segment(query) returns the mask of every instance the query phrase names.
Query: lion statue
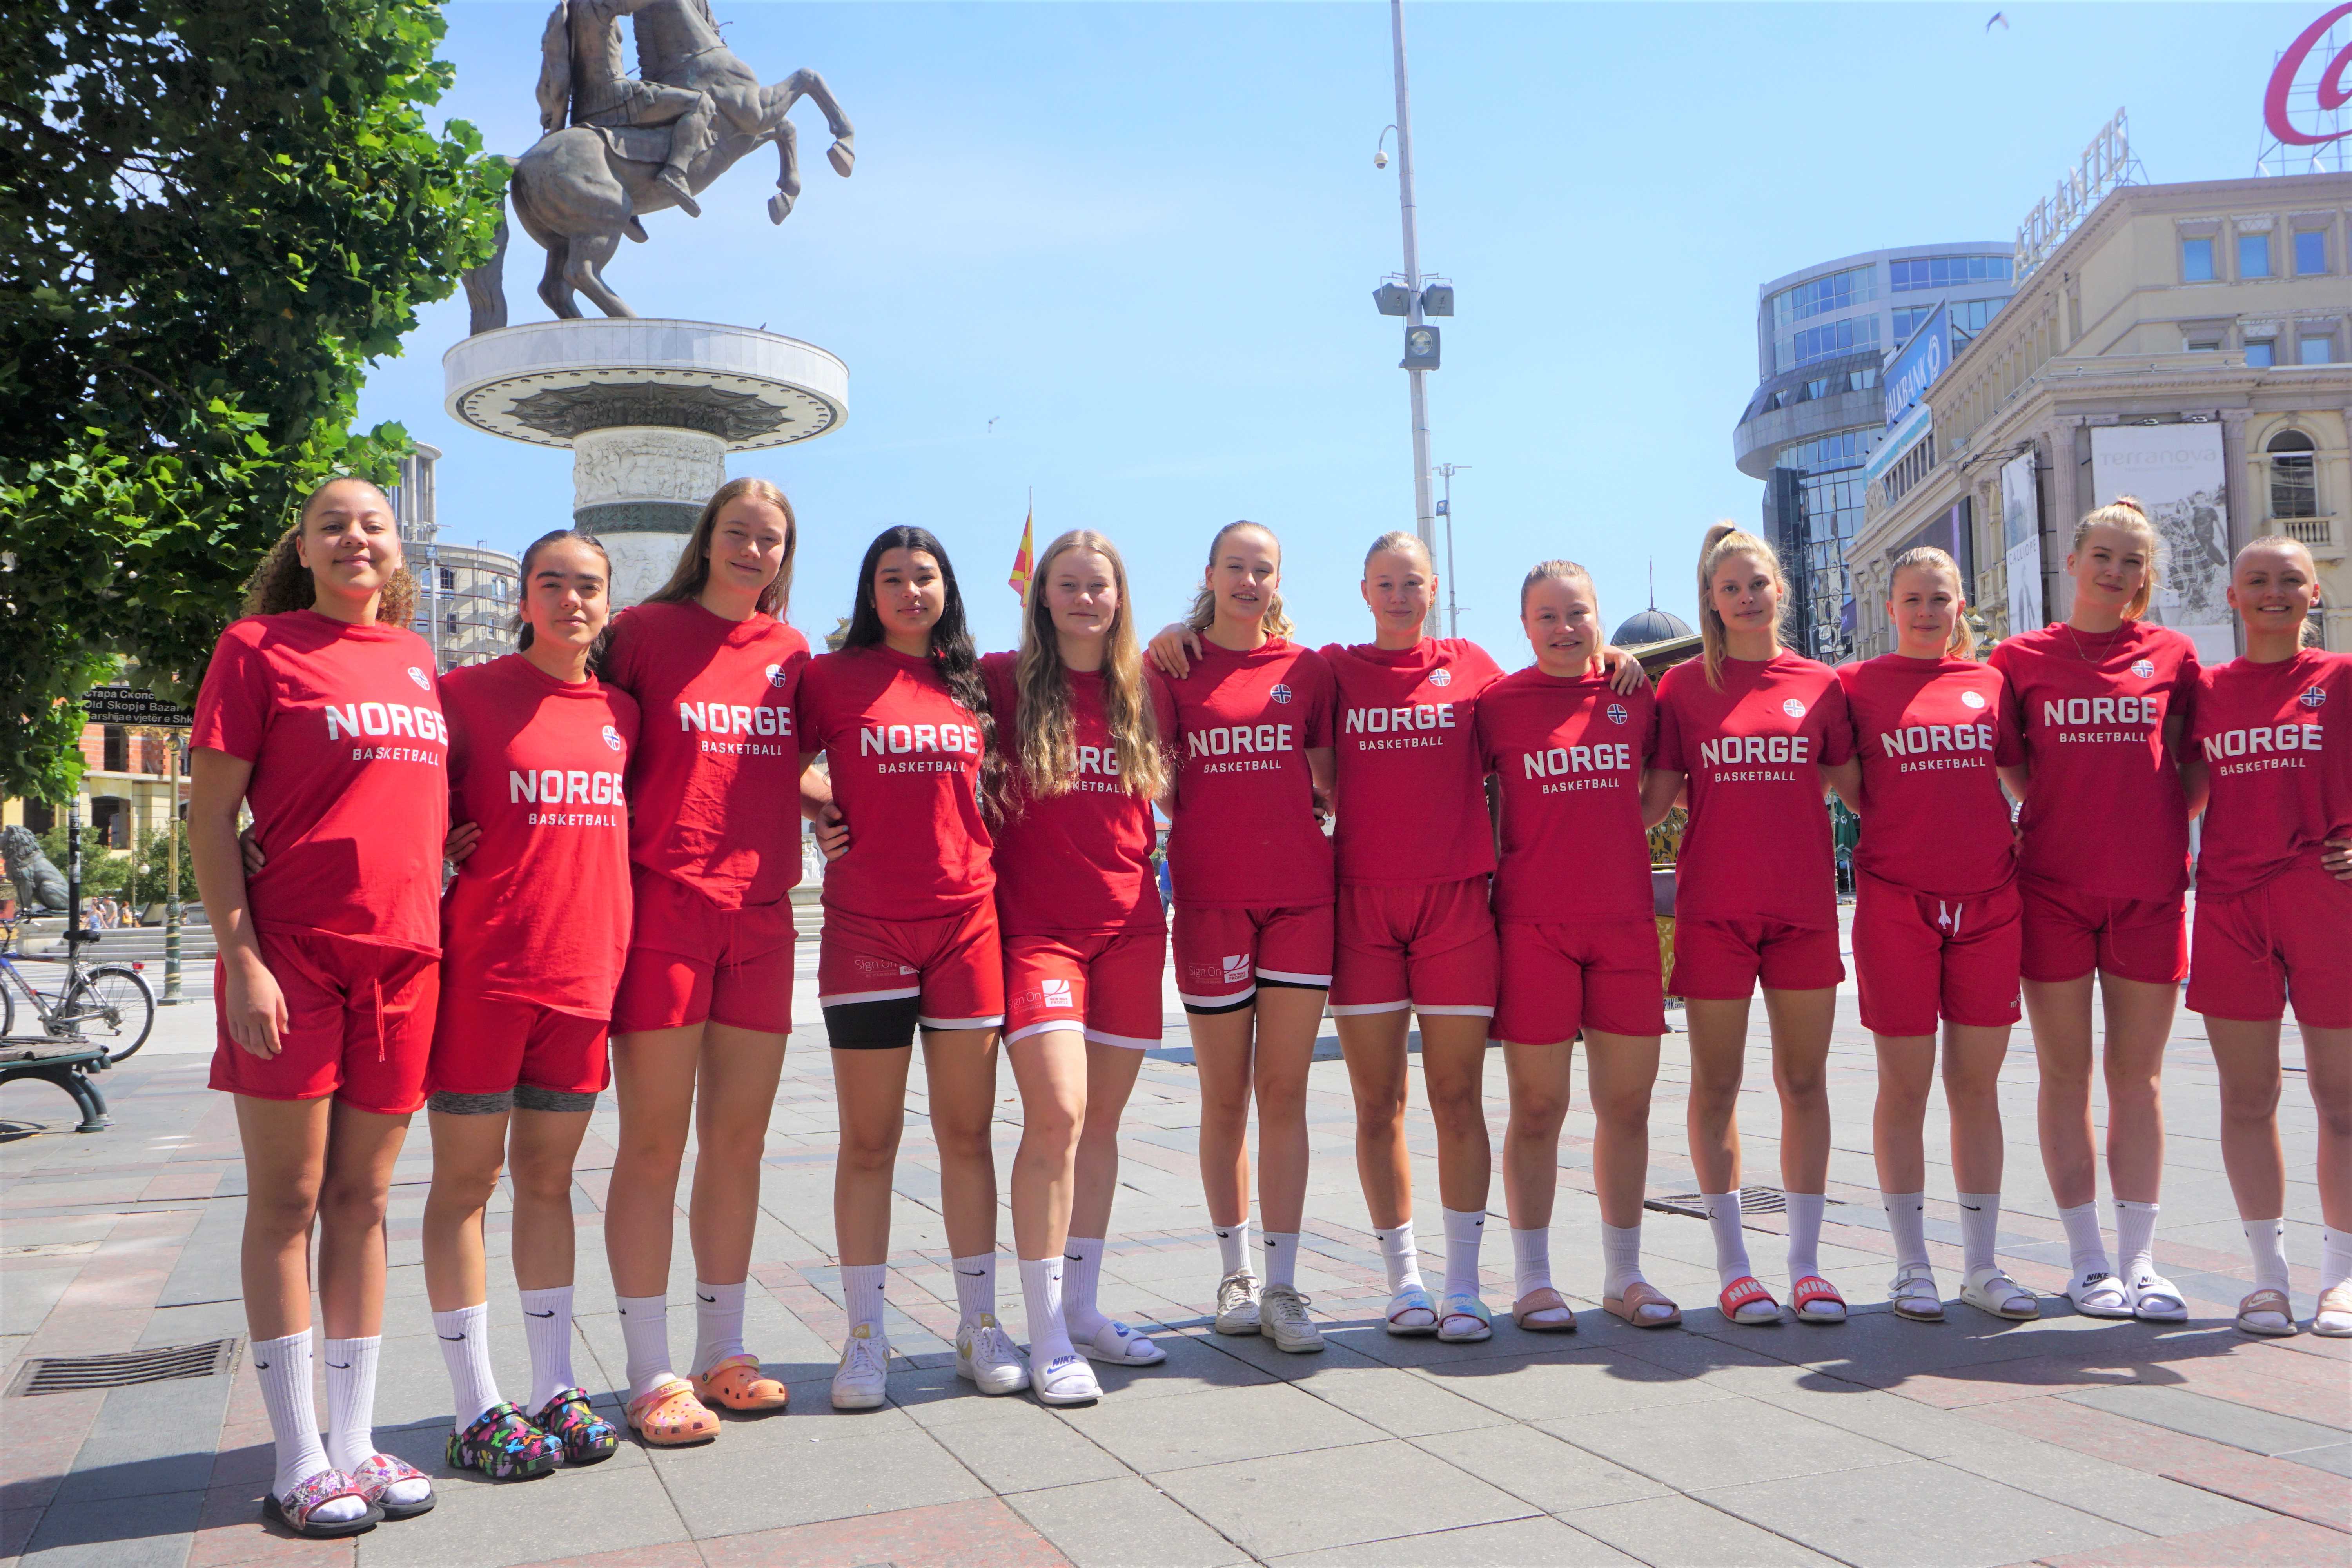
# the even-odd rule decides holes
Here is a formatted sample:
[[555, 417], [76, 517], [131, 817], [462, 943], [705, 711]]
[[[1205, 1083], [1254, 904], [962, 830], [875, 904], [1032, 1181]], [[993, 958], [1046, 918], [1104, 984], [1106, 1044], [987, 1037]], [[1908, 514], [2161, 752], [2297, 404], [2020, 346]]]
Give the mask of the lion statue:
[[38, 839], [27, 827], [12, 825], [0, 829], [0, 857], [5, 858], [5, 874], [14, 886], [19, 908], [28, 913], [44, 910], [61, 913], [67, 908], [68, 897], [66, 879], [42, 851]]

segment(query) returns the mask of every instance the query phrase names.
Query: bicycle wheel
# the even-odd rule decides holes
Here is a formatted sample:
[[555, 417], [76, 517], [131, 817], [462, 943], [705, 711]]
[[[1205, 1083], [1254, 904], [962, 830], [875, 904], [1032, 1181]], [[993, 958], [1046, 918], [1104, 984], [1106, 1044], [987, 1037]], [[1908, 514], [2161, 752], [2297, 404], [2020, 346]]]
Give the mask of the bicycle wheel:
[[125, 966], [110, 965], [90, 969], [68, 990], [58, 1018], [60, 1025], [83, 1038], [106, 1047], [110, 1063], [121, 1063], [140, 1049], [152, 1031], [156, 1007], [151, 986], [140, 973]]
[[12, 986], [6, 974], [0, 974], [0, 1040], [13, 1036], [15, 1005]]

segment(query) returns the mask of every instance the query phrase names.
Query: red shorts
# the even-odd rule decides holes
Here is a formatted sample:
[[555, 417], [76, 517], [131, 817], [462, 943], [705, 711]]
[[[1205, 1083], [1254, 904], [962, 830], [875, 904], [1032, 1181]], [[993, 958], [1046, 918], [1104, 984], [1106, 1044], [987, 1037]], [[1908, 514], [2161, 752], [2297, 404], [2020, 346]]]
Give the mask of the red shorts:
[[2183, 898], [2137, 900], [2080, 893], [2046, 879], [2021, 876], [2023, 978], [2043, 983], [2074, 980], [2097, 971], [2147, 984], [2177, 984], [2188, 971], [2188, 941]]
[[820, 945], [819, 1004], [824, 1007], [919, 998], [918, 1025], [932, 1031], [994, 1028], [1004, 1023], [1004, 967], [993, 900], [984, 898], [967, 910], [924, 921], [878, 921], [827, 907]]
[[1764, 919], [1718, 921], [1678, 917], [1674, 932], [1675, 964], [1670, 982], [1672, 994], [1696, 1000], [1748, 1000], [1759, 979], [1767, 990], [1802, 990], [1832, 988], [1843, 982], [1845, 974], [1835, 928], [1808, 928]]
[[1168, 944], [1164, 929], [1143, 928], [1095, 935], [1036, 934], [1003, 938], [1006, 1043], [1055, 1029], [1077, 1029], [1087, 1042], [1142, 1049], [1155, 1048], [1161, 1041], [1161, 981]]
[[2291, 997], [2298, 1024], [2310, 1028], [2352, 1028], [2352, 887], [2315, 865], [2295, 866], [2254, 890], [2228, 899], [2199, 897], [2194, 923], [2194, 950], [2186, 1002], [2191, 1011], [2232, 1020], [2277, 1021]]
[[1336, 907], [1336, 948], [1329, 1010], [1334, 1016], [1402, 1011], [1411, 1006], [1426, 1015], [1492, 1016], [1496, 1003], [1499, 956], [1486, 876], [1424, 886], [1340, 886]]
[[687, 1026], [709, 1021], [762, 1033], [789, 1033], [795, 933], [790, 900], [726, 910], [692, 888], [639, 867], [633, 871], [634, 914], [630, 946], [614, 1004], [611, 1034], [620, 1035]]
[[[422, 1107], [439, 993], [440, 963], [436, 955], [315, 931], [288, 932], [256, 931], [260, 957], [283, 994], [288, 1022], [278, 1057], [264, 1059], [237, 1044], [216, 1016], [216, 1046], [208, 1081], [213, 1089], [265, 1099], [299, 1101], [331, 1095], [357, 1109], [384, 1115], [408, 1115]], [[215, 958], [215, 996], [226, 999], [225, 965]]]
[[1491, 1035], [1513, 1044], [1550, 1045], [1570, 1041], [1584, 1029], [1633, 1037], [1660, 1037], [1666, 1032], [1658, 932], [1654, 918], [1560, 922], [1504, 921], [1500, 928], [1503, 982]]
[[608, 1023], [514, 998], [448, 990], [442, 994], [427, 1077], [429, 1093], [470, 1096], [503, 1096], [523, 1088], [593, 1097], [609, 1083]]
[[1919, 894], [1858, 870], [1853, 941], [1863, 1026], [1874, 1033], [1895, 1037], [1935, 1036], [1939, 1017], [1965, 1026], [2002, 1026], [2018, 1022], [2021, 900], [2014, 884], [1965, 901]]
[[1192, 906], [1179, 902], [1174, 910], [1172, 941], [1180, 999], [1189, 1011], [1218, 1012], [1234, 1009], [1251, 1001], [1261, 980], [1279, 985], [1328, 989], [1331, 983], [1335, 942], [1333, 905], [1240, 907]]

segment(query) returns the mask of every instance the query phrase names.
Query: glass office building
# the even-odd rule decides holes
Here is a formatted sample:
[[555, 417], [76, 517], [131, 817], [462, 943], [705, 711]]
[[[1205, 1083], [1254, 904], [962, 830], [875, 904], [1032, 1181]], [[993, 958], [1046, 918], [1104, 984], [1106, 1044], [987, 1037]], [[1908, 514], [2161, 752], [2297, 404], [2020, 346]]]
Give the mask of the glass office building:
[[1735, 459], [1742, 472], [1765, 482], [1761, 531], [1780, 554], [1792, 591], [1785, 635], [1790, 647], [1832, 664], [1852, 658], [1854, 616], [1843, 551], [1864, 521], [1864, 468], [1885, 426], [1881, 372], [1940, 304], [1949, 304], [1957, 335], [1979, 331], [2016, 287], [2009, 242], [1978, 242], [1895, 248], [1847, 257], [1780, 278], [1761, 286], [1757, 320], [1759, 384], [1735, 429]]

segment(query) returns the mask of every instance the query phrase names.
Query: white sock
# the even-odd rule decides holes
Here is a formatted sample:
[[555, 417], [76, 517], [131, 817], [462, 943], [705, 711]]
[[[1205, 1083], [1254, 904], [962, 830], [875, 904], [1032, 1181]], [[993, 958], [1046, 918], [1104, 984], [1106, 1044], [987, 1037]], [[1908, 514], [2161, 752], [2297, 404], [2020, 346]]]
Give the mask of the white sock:
[[[1924, 1233], [1924, 1193], [1897, 1194], [1882, 1191], [1882, 1203], [1888, 1218], [1895, 1244], [1896, 1267], [1898, 1276], [1913, 1266], [1927, 1268], [1929, 1262]], [[1796, 1277], [1792, 1263], [1792, 1278]]]
[[462, 1432], [488, 1410], [501, 1403], [489, 1354], [486, 1302], [431, 1315], [451, 1384], [453, 1394], [453, 1430]]
[[698, 1280], [695, 1287], [697, 1298], [697, 1343], [690, 1369], [695, 1375], [706, 1374], [719, 1361], [745, 1352], [743, 1336], [745, 1283], [712, 1284]]
[[666, 1295], [616, 1298], [625, 1342], [625, 1373], [632, 1400], [646, 1395], [674, 1376], [667, 1335]]
[[1419, 1267], [1412, 1225], [1409, 1219], [1398, 1226], [1375, 1230], [1387, 1278], [1389, 1293], [1393, 1296], [1408, 1289], [1425, 1288]]
[[877, 1337], [883, 1334], [887, 1264], [863, 1266], [843, 1266], [839, 1270], [845, 1295], [845, 1304], [849, 1326], [870, 1325]]
[[1638, 1221], [1633, 1226], [1615, 1227], [1603, 1223], [1601, 1227], [1605, 1271], [1604, 1296], [1622, 1298], [1632, 1284], [1643, 1281], [1639, 1261], [1642, 1228]]
[[380, 1335], [349, 1339], [324, 1338], [322, 1345], [330, 1414], [325, 1450], [335, 1468], [349, 1474], [375, 1454], [372, 1427], [377, 1360], [381, 1343]]
[[1027, 1315], [1033, 1363], [1048, 1366], [1055, 1358], [1076, 1353], [1064, 1321], [1063, 1289], [1066, 1259], [1061, 1255], [1041, 1259], [1021, 1259], [1018, 1265]]
[[[313, 1336], [309, 1329], [277, 1340], [253, 1342], [251, 1352], [273, 1432], [277, 1464], [271, 1486], [273, 1495], [282, 1496], [310, 1477], [331, 1468], [317, 1427], [313, 1390]], [[365, 1504], [352, 1499], [324, 1505], [317, 1517], [323, 1521], [347, 1521], [365, 1512]]]
[[557, 1395], [578, 1386], [572, 1365], [573, 1329], [572, 1286], [520, 1292], [531, 1368], [530, 1414], [535, 1415]]
[[2352, 1233], [2323, 1226], [2323, 1255], [2319, 1283], [2322, 1293], [2341, 1285], [2352, 1284]]
[[1061, 1286], [1062, 1317], [1066, 1333], [1075, 1340], [1091, 1340], [1108, 1321], [1097, 1305], [1105, 1237], [1071, 1237], [1066, 1242]]
[[2080, 1283], [2091, 1275], [2113, 1273], [2100, 1227], [2095, 1199], [2078, 1205], [2059, 1208], [2057, 1213], [2066, 1234], [2069, 1249], [2069, 1264], [2074, 1282]]
[[1484, 1211], [1460, 1211], [1442, 1210], [1446, 1246], [1444, 1290], [1446, 1295], [1480, 1295], [1479, 1252], [1486, 1216]]
[[1962, 1210], [1960, 1225], [1963, 1236], [1964, 1268], [1969, 1275], [1983, 1268], [1997, 1268], [1996, 1247], [2000, 1204], [2000, 1193], [1974, 1194], [1962, 1192], [1956, 1194]]
[[1549, 1251], [1549, 1228], [1513, 1228], [1510, 1232], [1514, 1257], [1516, 1298], [1523, 1299], [1532, 1291], [1552, 1287]]
[[1250, 1231], [1250, 1223], [1246, 1218], [1234, 1226], [1216, 1226], [1213, 1227], [1220, 1250], [1222, 1273], [1227, 1276], [1239, 1272], [1248, 1272]]
[[1789, 1221], [1788, 1261], [1791, 1283], [1809, 1275], [1819, 1276], [1818, 1243], [1825, 1209], [1825, 1194], [1792, 1193], [1785, 1194], [1786, 1210]]
[[2159, 1205], [2116, 1198], [2114, 1202], [2118, 1260], [2122, 1276], [2128, 1283], [2156, 1273], [2152, 1260], [2152, 1246]]
[[1744, 1240], [1741, 1215], [1741, 1195], [1738, 1189], [1720, 1194], [1701, 1194], [1701, 1200], [1714, 1237], [1720, 1287], [1727, 1289], [1736, 1281], [1753, 1273]]
[[954, 1258], [950, 1261], [956, 1276], [956, 1289], [961, 1321], [971, 1324], [983, 1314], [994, 1315], [997, 1302], [997, 1265], [995, 1254], [992, 1251], [984, 1254]]
[[2244, 1221], [2242, 1226], [2254, 1269], [2254, 1286], [2257, 1290], [2270, 1289], [2286, 1292], [2291, 1289], [2290, 1270], [2284, 1249], [2285, 1234], [2284, 1221], [2279, 1219]]
[[1266, 1287], [1286, 1286], [1294, 1289], [1300, 1233], [1282, 1233], [1264, 1232], [1260, 1243], [1265, 1266], [1264, 1277]]

